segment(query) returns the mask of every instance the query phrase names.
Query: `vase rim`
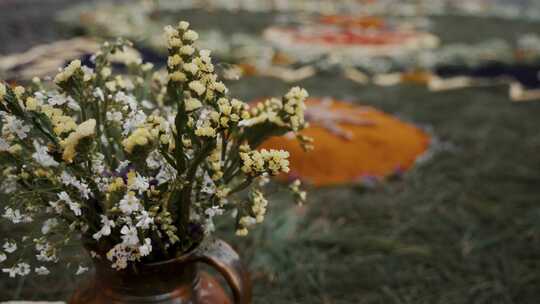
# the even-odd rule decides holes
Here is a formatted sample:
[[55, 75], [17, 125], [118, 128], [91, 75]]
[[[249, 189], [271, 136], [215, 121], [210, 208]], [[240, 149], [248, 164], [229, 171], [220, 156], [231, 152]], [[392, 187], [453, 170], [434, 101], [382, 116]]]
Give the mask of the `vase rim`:
[[141, 266], [150, 268], [153, 267], [157, 267], [172, 263], [183, 262], [189, 261], [190, 259], [194, 254], [197, 250], [199, 248], [200, 244], [198, 244], [188, 251], [180, 255], [166, 260], [158, 261], [147, 263], [140, 263]]
[[[201, 243], [196, 244], [189, 250], [182, 254], [165, 260], [150, 262], [142, 262], [140, 261], [135, 263], [139, 266], [137, 267], [150, 268], [160, 267], [172, 263], [179, 263], [188, 262], [192, 258], [195, 253], [204, 242], [199, 242]], [[92, 250], [93, 248], [87, 244], [84, 244], [84, 247], [88, 250]], [[94, 261], [102, 261], [101, 259]]]

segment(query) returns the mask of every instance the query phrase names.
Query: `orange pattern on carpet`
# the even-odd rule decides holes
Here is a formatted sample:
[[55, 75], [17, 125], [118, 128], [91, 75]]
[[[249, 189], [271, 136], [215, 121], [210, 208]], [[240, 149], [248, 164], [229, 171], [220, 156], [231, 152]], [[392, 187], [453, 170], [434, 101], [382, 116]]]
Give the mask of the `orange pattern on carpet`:
[[[316, 186], [321, 186], [343, 184], [358, 182], [363, 177], [385, 177], [396, 172], [410, 169], [418, 157], [428, 150], [430, 142], [430, 136], [413, 125], [403, 122], [392, 116], [371, 108], [367, 111], [357, 106], [342, 101], [333, 101], [329, 107], [330, 110], [346, 113], [357, 113], [359, 120], [366, 120], [373, 123], [368, 125], [352, 124], [346, 121], [337, 123], [337, 127], [353, 135], [350, 139], [340, 136], [315, 120], [310, 122], [311, 126], [302, 132], [314, 139], [314, 151], [304, 152], [297, 140], [286, 136], [269, 138], [260, 148], [284, 149], [290, 152], [290, 172], [288, 178], [296, 177]], [[316, 107], [321, 105], [323, 101], [316, 99], [310, 99], [307, 103], [309, 109], [310, 105]]]

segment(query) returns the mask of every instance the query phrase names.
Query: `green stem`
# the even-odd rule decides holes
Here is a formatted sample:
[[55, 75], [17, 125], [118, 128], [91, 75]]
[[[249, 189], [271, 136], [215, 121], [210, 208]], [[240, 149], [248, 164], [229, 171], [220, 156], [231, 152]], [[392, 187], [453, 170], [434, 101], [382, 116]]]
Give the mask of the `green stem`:
[[187, 231], [187, 227], [189, 223], [189, 218], [191, 207], [191, 194], [195, 176], [198, 168], [202, 162], [206, 159], [213, 149], [214, 147], [214, 142], [212, 141], [206, 144], [194, 160], [186, 176], [187, 185], [184, 186], [182, 190], [182, 194], [180, 197], [180, 212], [179, 216], [180, 222], [180, 229], [184, 236]]

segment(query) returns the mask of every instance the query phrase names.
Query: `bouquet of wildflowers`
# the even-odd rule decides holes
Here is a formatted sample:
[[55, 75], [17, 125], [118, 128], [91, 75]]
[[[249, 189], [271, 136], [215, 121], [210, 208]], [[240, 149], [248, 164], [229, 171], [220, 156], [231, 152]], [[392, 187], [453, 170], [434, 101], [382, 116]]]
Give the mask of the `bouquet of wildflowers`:
[[[154, 72], [154, 66], [123, 50], [130, 43], [120, 40], [114, 43], [105, 43], [100, 51], [92, 57], [92, 69], [75, 59], [54, 78], [56, 89], [47, 89], [38, 78], [26, 88], [0, 83], [0, 170], [2, 201], [2, 217], [16, 225], [39, 221], [41, 230], [40, 236], [6, 240], [0, 250], [0, 261], [3, 271], [11, 276], [48, 273], [47, 264], [59, 261], [62, 246], [73, 240], [82, 240], [93, 257], [108, 260], [114, 269], [125, 269], [130, 263], [159, 261], [182, 254], [196, 246], [214, 229], [213, 217], [229, 213], [234, 215], [237, 235], [246, 235], [250, 226], [263, 221], [267, 207], [262, 188], [267, 177], [288, 171], [288, 152], [275, 150], [256, 150], [257, 145], [270, 136], [299, 131], [305, 127], [304, 114], [306, 91], [295, 87], [281, 99], [270, 99], [250, 109], [246, 103], [228, 96], [227, 87], [217, 78], [209, 51], [197, 49], [194, 44], [198, 36], [185, 21], [175, 27], [167, 26], [165, 31], [169, 52], [167, 70]], [[306, 198], [296, 181], [290, 187], [299, 202]], [[23, 256], [24, 252], [33, 252], [37, 265], [32, 269]], [[303, 144], [309, 145], [309, 139], [297, 135]], [[121, 68], [112, 64], [113, 60], [124, 62]]]

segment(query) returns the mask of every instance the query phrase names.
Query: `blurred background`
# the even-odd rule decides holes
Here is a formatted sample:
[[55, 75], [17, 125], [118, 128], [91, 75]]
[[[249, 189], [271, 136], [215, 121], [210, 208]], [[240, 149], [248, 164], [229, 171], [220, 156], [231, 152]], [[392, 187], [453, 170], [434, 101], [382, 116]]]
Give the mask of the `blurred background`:
[[[71, 60], [79, 58], [86, 62], [103, 41], [125, 36], [145, 60], [164, 67], [167, 53], [162, 33], [163, 26], [186, 19], [200, 35], [199, 47], [212, 50], [220, 75], [226, 79], [232, 95], [249, 102], [284, 93], [290, 86], [302, 85], [310, 92], [307, 116], [312, 126], [304, 132], [315, 139], [315, 150], [306, 154], [288, 138], [273, 138], [263, 145], [291, 150], [291, 175], [279, 177], [275, 182], [300, 177], [309, 187], [308, 205], [296, 208], [280, 192], [272, 196], [267, 221], [245, 238], [234, 237], [234, 231], [222, 230], [218, 233], [239, 251], [252, 272], [257, 303], [539, 303], [540, 291], [540, 0], [132, 0], [118, 1], [46, 0], [0, 0], [0, 78], [13, 83], [26, 83], [35, 75], [46, 79]], [[66, 300], [77, 285], [92, 274], [77, 275], [69, 260], [45, 277], [30, 276], [15, 280], [0, 275], [0, 300]], [[89, 260], [81, 248], [71, 248], [74, 265]], [[0, 223], [0, 239], [22, 232]]]

